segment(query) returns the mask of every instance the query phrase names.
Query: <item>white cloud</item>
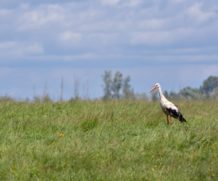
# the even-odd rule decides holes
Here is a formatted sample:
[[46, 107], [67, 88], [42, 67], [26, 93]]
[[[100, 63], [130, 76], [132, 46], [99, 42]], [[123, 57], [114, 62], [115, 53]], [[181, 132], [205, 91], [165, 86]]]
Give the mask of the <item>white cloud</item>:
[[61, 33], [59, 39], [60, 37], [60, 41], [64, 43], [75, 44], [81, 43], [80, 42], [82, 38], [82, 37], [81, 33], [79, 33], [71, 31], [65, 31]]
[[143, 1], [141, 0], [98, 0], [102, 5], [116, 7], [114, 6], [125, 7], [136, 7], [140, 5], [140, 3], [141, 5]]
[[9, 59], [14, 58], [18, 59], [19, 58], [24, 58], [28, 56], [34, 56], [43, 54], [44, 51], [42, 46], [41, 45], [37, 43], [33, 43], [29, 44], [30, 43], [20, 42], [9, 41], [5, 42], [0, 42], [0, 57], [8, 58]]
[[120, 4], [118, 3], [122, 0], [98, 0], [104, 5], [114, 6], [118, 4]]
[[8, 9], [0, 9], [0, 18], [4, 18], [10, 15], [11, 13], [12, 12]]
[[184, 0], [170, 0], [170, 3], [173, 3], [178, 4], [184, 2]]
[[[77, 4], [73, 2], [68, 4], [48, 4], [36, 6], [36, 8], [25, 6], [24, 11], [20, 12], [18, 27], [21, 30], [32, 34], [34, 30], [43, 32], [43, 36], [38, 38], [45, 38], [42, 42], [47, 40], [46, 36], [56, 38], [57, 34], [62, 42], [69, 42], [81, 43], [81, 38], [85, 37], [82, 43], [85, 45], [89, 44], [97, 39], [104, 39], [112, 40], [107, 43], [112, 46], [119, 41], [134, 43], [141, 42], [138, 44], [157, 45], [173, 42], [172, 40], [177, 40], [181, 41], [181, 39], [176, 37], [181, 34], [180, 29], [190, 29], [192, 26], [192, 22], [197, 20], [200, 22], [204, 22], [214, 16], [215, 13], [203, 11], [199, 4], [193, 4], [187, 9], [179, 10], [177, 16], [171, 16], [170, 11], [171, 6], [168, 2], [165, 6], [170, 6], [164, 10], [156, 10], [157, 2], [150, 5], [148, 10], [146, 5], [141, 7], [136, 5], [145, 4], [140, 0], [97, 0], [92, 2], [93, 6], [81, 6], [77, 9]], [[101, 6], [95, 6], [95, 3], [100, 2], [104, 4], [116, 5], [128, 5], [137, 6], [137, 8], [129, 9], [122, 6], [122, 9], [105, 9]], [[119, 39], [111, 39], [106, 37], [112, 37], [115, 33], [119, 35]], [[186, 20], [187, 18], [186, 14], [192, 17], [192, 20]], [[157, 13], [162, 14], [164, 13], [164, 16], [157, 16]], [[98, 46], [95, 42], [92, 46]], [[183, 39], [182, 41], [187, 41], [187, 39]], [[131, 36], [127, 36], [125, 35], [131, 34]], [[174, 2], [181, 2], [177, 0]]]
[[145, 19], [139, 20], [139, 21], [135, 23], [135, 27], [140, 29], [141, 30], [148, 31], [152, 31], [152, 30], [154, 31], [159, 30], [166, 29], [168, 21], [167, 23], [167, 20], [163, 19], [158, 18], [160, 19], [154, 18], [156, 19]]
[[137, 6], [141, 4], [142, 2], [142, 0], [129, 0], [128, 2], [127, 0], [127, 5], [131, 7]]
[[188, 14], [193, 20], [198, 22], [201, 23], [207, 22], [209, 20], [216, 17], [216, 13], [212, 11], [207, 11], [202, 9], [202, 4], [200, 3], [196, 3], [194, 4], [188, 8], [187, 12]]
[[18, 18], [18, 25], [20, 30], [37, 30], [44, 27], [47, 27], [52, 24], [60, 24], [63, 20], [64, 22], [65, 16], [64, 18], [65, 13], [64, 9], [59, 5], [47, 5], [43, 6], [39, 6], [39, 7], [35, 9], [31, 9], [27, 7], [25, 11], [23, 10], [25, 9], [21, 8], [20, 16]]
[[134, 45], [140, 44], [148, 46], [163, 45], [165, 45], [171, 43], [173, 40], [173, 38], [170, 32], [164, 31], [150, 31], [148, 32], [138, 32], [133, 34], [131, 38], [130, 42]]

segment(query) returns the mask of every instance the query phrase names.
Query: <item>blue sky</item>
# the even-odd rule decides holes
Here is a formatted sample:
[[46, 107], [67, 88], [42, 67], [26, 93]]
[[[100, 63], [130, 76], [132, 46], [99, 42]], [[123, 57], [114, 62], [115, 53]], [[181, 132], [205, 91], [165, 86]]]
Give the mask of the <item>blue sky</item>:
[[0, 96], [7, 95], [18, 98], [32, 97], [43, 94], [45, 88], [53, 99], [57, 99], [60, 95], [60, 83], [62, 78], [64, 82], [64, 97], [68, 98], [74, 96], [74, 86], [78, 85], [81, 97], [102, 97], [102, 76], [105, 70], [121, 71], [125, 76], [129, 75], [135, 92], [145, 92], [149, 95], [149, 89], [153, 83], [160, 82], [164, 90], [174, 91], [186, 86], [199, 87], [204, 79], [211, 75], [218, 75], [218, 0], [115, 0], [0, 0]]

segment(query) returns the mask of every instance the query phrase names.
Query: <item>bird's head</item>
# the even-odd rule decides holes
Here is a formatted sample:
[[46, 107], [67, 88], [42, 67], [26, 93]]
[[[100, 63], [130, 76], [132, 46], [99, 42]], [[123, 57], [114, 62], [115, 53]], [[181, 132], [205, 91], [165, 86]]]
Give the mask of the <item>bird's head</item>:
[[151, 91], [149, 92], [156, 93], [160, 88], [160, 84], [159, 83], [155, 83], [152, 87]]

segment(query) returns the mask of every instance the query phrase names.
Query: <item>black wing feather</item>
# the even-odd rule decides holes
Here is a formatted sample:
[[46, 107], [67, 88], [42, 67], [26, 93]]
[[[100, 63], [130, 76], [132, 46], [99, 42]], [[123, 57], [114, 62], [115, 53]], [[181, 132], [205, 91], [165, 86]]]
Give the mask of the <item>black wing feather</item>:
[[169, 115], [177, 119], [181, 122], [186, 122], [186, 121], [182, 114], [176, 110], [171, 108], [166, 108], [167, 111]]
[[169, 115], [175, 118], [178, 118], [179, 116], [179, 112], [178, 112], [174, 109], [170, 108], [166, 108], [167, 111]]

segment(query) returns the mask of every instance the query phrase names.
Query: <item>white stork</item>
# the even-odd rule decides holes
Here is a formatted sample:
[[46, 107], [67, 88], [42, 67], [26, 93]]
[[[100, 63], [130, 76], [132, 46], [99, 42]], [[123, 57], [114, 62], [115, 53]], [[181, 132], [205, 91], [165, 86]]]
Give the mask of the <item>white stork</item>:
[[177, 119], [181, 122], [186, 122], [185, 118], [183, 116], [180, 112], [177, 106], [175, 105], [171, 102], [167, 100], [162, 92], [162, 91], [161, 87], [159, 83], [155, 83], [151, 90], [151, 92], [152, 92], [156, 93], [158, 90], [160, 98], [160, 105], [164, 113], [166, 114], [167, 118], [167, 124], [170, 124], [171, 122], [171, 117], [173, 117]]

